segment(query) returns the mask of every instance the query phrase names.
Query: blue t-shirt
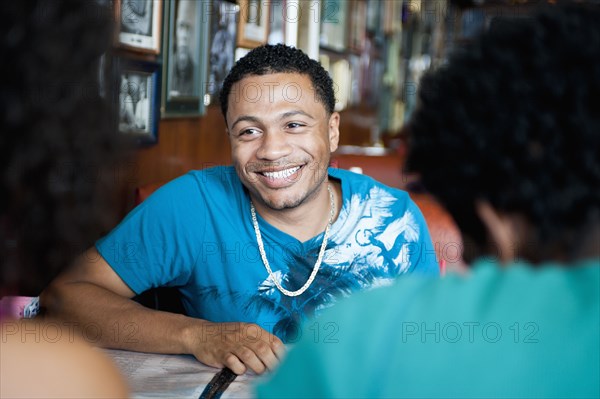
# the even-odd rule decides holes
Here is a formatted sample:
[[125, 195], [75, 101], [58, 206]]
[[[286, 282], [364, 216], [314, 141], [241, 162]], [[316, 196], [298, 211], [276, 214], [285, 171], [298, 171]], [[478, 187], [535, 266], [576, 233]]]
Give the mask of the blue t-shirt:
[[[187, 315], [217, 322], [252, 322], [277, 335], [285, 342], [293, 342], [298, 335], [301, 322], [333, 304], [336, 300], [357, 290], [391, 284], [398, 275], [415, 272], [437, 275], [439, 271], [433, 247], [423, 216], [406, 192], [383, 185], [368, 177], [339, 169], [329, 169], [329, 177], [341, 182], [343, 202], [339, 216], [333, 224], [321, 267], [313, 283], [301, 296], [287, 297], [276, 288], [261, 259], [251, 219], [249, 194], [240, 181], [233, 167], [216, 167], [199, 171], [192, 171], [162, 187], [135, 209], [107, 236], [97, 242], [96, 247], [105, 260], [135, 293], [162, 286], [178, 287]], [[257, 214], [267, 257], [275, 277], [289, 290], [296, 290], [306, 282], [315, 264], [323, 238], [323, 233], [303, 243], [269, 224]]]

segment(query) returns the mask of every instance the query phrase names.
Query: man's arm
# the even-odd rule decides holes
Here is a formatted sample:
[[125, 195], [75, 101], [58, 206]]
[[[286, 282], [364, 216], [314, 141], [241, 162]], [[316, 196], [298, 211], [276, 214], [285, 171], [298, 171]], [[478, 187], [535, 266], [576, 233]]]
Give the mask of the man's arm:
[[[57, 277], [41, 295], [41, 305], [46, 308], [48, 316], [69, 322], [83, 332], [84, 338], [100, 346], [137, 351], [176, 354], [192, 354], [203, 363], [215, 367], [227, 366], [237, 374], [243, 374], [248, 367], [257, 373], [274, 368], [284, 353], [284, 345], [278, 338], [257, 326], [250, 326], [245, 323], [215, 323], [182, 315], [153, 310], [140, 305], [131, 299], [135, 294], [100, 255], [95, 248], [91, 248], [77, 260], [72, 267]], [[242, 334], [249, 331], [254, 333]]]

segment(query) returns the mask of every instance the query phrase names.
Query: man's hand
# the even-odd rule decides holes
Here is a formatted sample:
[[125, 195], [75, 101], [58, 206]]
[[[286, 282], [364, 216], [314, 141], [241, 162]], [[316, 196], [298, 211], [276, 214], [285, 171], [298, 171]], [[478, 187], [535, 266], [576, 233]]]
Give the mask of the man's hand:
[[245, 373], [248, 368], [259, 374], [269, 370], [273, 370], [280, 361], [285, 353], [285, 347], [281, 340], [255, 324], [238, 322], [224, 323], [215, 323], [202, 321], [185, 333], [189, 347], [189, 352], [195, 355], [198, 360], [210, 366], [221, 368], [226, 366], [238, 375]]
[[[254, 324], [238, 322], [226, 323], [215, 323], [182, 315], [158, 311], [146, 308], [130, 299], [134, 293], [99, 254], [95, 248], [90, 248], [73, 267], [63, 272], [41, 295], [42, 304], [47, 308], [48, 316], [85, 326], [91, 323], [100, 329], [99, 340], [94, 343], [100, 346], [128, 350], [161, 353], [192, 354], [200, 361], [210, 366], [219, 367], [227, 366], [237, 374], [243, 374], [248, 368], [259, 374], [272, 369], [279, 363], [285, 352], [285, 348], [280, 339]], [[125, 328], [114, 328], [129, 325], [139, 326], [134, 337], [130, 336], [131, 331]]]

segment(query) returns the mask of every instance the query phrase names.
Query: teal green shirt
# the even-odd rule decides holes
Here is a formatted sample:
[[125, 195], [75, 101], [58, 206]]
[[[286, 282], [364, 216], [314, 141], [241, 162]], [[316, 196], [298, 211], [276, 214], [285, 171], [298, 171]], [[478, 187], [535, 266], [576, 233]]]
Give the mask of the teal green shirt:
[[491, 262], [477, 262], [468, 278], [452, 274], [441, 280], [407, 276], [393, 286], [362, 293], [339, 304], [306, 324], [301, 340], [292, 350], [270, 380], [257, 387], [258, 397], [297, 398], [335, 398], [466, 397], [489, 398], [524, 397], [556, 398], [577, 397], [600, 397], [600, 258], [565, 267], [549, 264], [536, 268], [520, 262], [503, 269]]

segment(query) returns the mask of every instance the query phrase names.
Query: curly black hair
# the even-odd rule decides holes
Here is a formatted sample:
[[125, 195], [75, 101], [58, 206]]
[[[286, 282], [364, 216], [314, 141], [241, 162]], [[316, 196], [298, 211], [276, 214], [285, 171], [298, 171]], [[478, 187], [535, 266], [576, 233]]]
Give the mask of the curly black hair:
[[597, 5], [578, 5], [570, 4], [540, 10], [530, 17], [516, 20], [498, 20], [478, 39], [452, 55], [446, 65], [422, 79], [417, 108], [407, 126], [410, 152], [407, 167], [420, 174], [423, 185], [443, 203], [454, 217], [466, 238], [477, 248], [486, 248], [486, 233], [473, 207], [476, 200], [486, 200], [499, 211], [522, 215], [535, 230], [532, 245], [537, 247], [534, 262], [546, 260], [557, 252], [572, 260], [585, 231], [598, 228], [600, 199], [600, 112], [597, 107], [600, 96], [600, 12]]
[[107, 91], [102, 98], [99, 77], [101, 70], [100, 56], [111, 48], [112, 25], [110, 8], [99, 6], [96, 1], [62, 0], [0, 2], [2, 21], [0, 25], [0, 147], [0, 260], [0, 294], [37, 295], [42, 288], [83, 249], [87, 247], [116, 220], [112, 173], [116, 161], [123, 160], [122, 142], [116, 138], [114, 113], [116, 109]]
[[225, 79], [219, 97], [222, 113], [225, 119], [228, 108], [228, 100], [231, 89], [234, 84], [248, 76], [255, 75], [264, 75], [278, 73], [295, 73], [308, 75], [316, 92], [316, 96], [330, 114], [334, 113], [335, 99], [333, 82], [327, 71], [316, 61], [312, 59], [302, 51], [296, 48], [281, 44], [260, 46], [252, 50], [246, 55], [237, 61]]

